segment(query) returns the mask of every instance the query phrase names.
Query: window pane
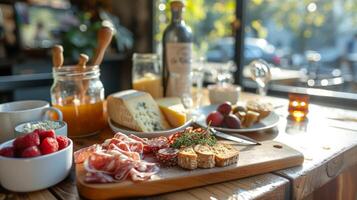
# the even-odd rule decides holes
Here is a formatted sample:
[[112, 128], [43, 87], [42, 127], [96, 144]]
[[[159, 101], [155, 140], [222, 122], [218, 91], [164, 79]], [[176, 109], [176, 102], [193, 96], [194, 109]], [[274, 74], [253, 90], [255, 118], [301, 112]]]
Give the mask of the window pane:
[[[194, 40], [193, 55], [194, 62], [199, 62], [200, 58], [205, 58], [207, 62], [204, 66], [204, 81], [212, 83], [218, 81], [218, 69], [223, 66], [232, 73], [235, 69], [235, 66], [229, 61], [232, 61], [234, 56], [234, 47], [235, 41], [233, 37], [234, 33], [232, 26], [235, 20], [236, 0], [186, 0], [185, 3], [186, 7], [184, 13], [184, 21], [192, 30]], [[155, 33], [154, 37], [156, 46], [156, 52], [160, 54], [162, 53], [162, 34], [170, 22], [171, 14], [169, 4], [169, 0], [155, 0], [155, 21], [154, 26]], [[234, 81], [233, 77], [229, 72], [225, 79], [226, 80], [232, 82]], [[201, 64], [193, 64], [193, 68], [197, 67]]]
[[[232, 30], [232, 25], [231, 25], [235, 18], [235, 12], [236, 0], [185, 0], [186, 8], [184, 14], [184, 21], [191, 27], [194, 37], [194, 51], [202, 56], [206, 55], [206, 52], [211, 51], [212, 60], [217, 60], [222, 61], [221, 57], [228, 57], [225, 59], [231, 59], [234, 54], [234, 40], [230, 37], [233, 35]], [[169, 0], [156, 0], [155, 7], [155, 39], [157, 51], [161, 52], [160, 46], [163, 32], [170, 22], [170, 15]], [[230, 55], [221, 55], [223, 49]]]
[[[244, 64], [247, 65], [253, 60], [261, 58], [272, 64], [273, 85], [295, 86], [311, 88], [320, 88], [328, 90], [357, 93], [357, 31], [356, 27], [357, 23], [357, 5], [355, 0], [325, 0], [321, 1], [299, 0], [282, 1], [266, 0], [252, 0], [247, 2], [246, 9], [245, 40], [245, 57]], [[249, 72], [245, 66], [244, 75], [244, 85], [250, 85], [254, 84], [249, 78]]]

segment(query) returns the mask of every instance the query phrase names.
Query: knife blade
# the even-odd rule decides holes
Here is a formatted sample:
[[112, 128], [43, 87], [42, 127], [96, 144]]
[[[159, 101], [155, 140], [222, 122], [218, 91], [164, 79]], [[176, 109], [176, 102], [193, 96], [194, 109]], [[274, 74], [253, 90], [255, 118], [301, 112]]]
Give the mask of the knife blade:
[[355, 117], [327, 117], [327, 119], [332, 120], [340, 121], [349, 122], [357, 122], [357, 118]]
[[259, 142], [251, 138], [247, 137], [243, 135], [237, 134], [235, 132], [234, 136], [218, 131], [212, 128], [210, 128], [210, 130], [215, 136], [220, 137], [224, 139], [230, 140], [233, 141], [240, 143], [247, 143], [255, 145], [262, 145]]

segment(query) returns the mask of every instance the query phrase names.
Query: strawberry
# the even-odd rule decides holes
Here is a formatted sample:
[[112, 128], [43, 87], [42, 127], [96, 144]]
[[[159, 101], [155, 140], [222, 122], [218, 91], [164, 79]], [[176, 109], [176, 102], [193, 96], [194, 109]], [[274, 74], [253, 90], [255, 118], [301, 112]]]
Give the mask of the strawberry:
[[0, 155], [6, 157], [15, 157], [14, 154], [15, 156], [15, 152], [13, 147], [5, 147], [0, 150]]
[[36, 157], [41, 155], [41, 153], [38, 147], [36, 146], [30, 146], [32, 147], [28, 147], [25, 149], [24, 150], [21, 154], [21, 157], [24, 158]]
[[55, 131], [53, 130], [42, 130], [36, 129], [35, 131], [37, 132], [39, 136], [41, 141], [47, 137], [49, 137], [56, 138]]
[[68, 138], [64, 136], [56, 136], [56, 139], [58, 143], [59, 148], [57, 149], [59, 150], [63, 149], [68, 146], [69, 142]]
[[16, 138], [13, 143], [14, 148], [17, 149], [24, 149], [28, 147], [34, 146], [38, 146], [40, 144], [40, 140], [39, 136], [37, 132], [32, 132]]
[[58, 143], [56, 139], [51, 137], [48, 137], [44, 139], [40, 145], [41, 152], [43, 155], [53, 153], [57, 151], [58, 151], [59, 146]]

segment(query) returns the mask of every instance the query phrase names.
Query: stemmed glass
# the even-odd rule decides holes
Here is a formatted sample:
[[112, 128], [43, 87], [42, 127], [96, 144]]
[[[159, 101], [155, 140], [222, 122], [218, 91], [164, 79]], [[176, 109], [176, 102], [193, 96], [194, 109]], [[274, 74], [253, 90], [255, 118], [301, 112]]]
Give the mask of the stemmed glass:
[[232, 72], [236, 71], [236, 66], [234, 62], [232, 61], [230, 61], [225, 64], [221, 65], [220, 64], [217, 68], [217, 80], [219, 85], [229, 84], [233, 84], [234, 80]]
[[267, 93], [267, 88], [268, 84], [271, 79], [271, 75], [270, 64], [269, 64], [265, 61], [261, 59], [259, 59], [251, 62], [248, 67], [249, 67], [251, 78], [257, 83], [258, 87], [257, 91], [261, 96], [265, 96]]
[[197, 59], [193, 59], [191, 65], [192, 63], [192, 69], [191, 73], [192, 81], [191, 85], [196, 88], [189, 94], [183, 94], [181, 100], [184, 106], [187, 111], [187, 113], [192, 119], [197, 114], [196, 111], [202, 104], [203, 96], [203, 90], [204, 73], [205, 59], [204, 57], [200, 57]]

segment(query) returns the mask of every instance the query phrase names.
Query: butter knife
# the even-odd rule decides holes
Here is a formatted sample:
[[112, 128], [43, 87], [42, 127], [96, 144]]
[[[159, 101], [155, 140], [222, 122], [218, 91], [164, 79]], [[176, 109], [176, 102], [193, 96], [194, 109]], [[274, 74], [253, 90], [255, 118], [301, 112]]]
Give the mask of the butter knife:
[[213, 134], [214, 135], [218, 137], [232, 141], [234, 141], [240, 143], [248, 143], [254, 145], [262, 145], [259, 142], [251, 138], [247, 137], [243, 135], [238, 134], [234, 134], [234, 136], [218, 131], [212, 128], [210, 128], [210, 130]]
[[357, 118], [355, 117], [327, 117], [327, 119], [332, 120], [342, 121], [351, 122], [357, 122]]

